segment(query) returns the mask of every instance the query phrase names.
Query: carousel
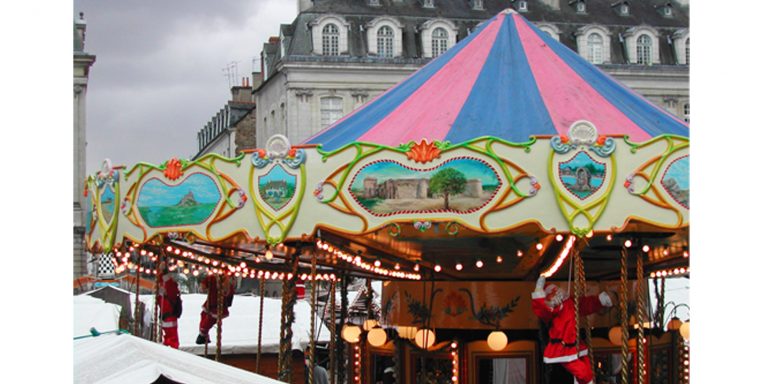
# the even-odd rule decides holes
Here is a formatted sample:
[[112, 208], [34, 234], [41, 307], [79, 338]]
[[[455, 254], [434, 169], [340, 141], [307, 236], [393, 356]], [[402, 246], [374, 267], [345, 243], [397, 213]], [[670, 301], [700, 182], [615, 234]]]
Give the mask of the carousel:
[[[150, 277], [157, 274], [151, 264], [166, 260], [178, 272], [264, 281], [278, 280], [282, 283], [281, 345], [277, 379], [287, 382], [297, 379], [289, 360], [297, 285], [304, 285], [312, 308], [335, 336], [320, 349], [312, 338], [306, 355], [312, 365], [322, 360], [332, 383], [568, 383], [590, 377], [596, 383], [673, 383], [688, 381], [688, 322], [665, 318], [664, 284], [667, 278], [689, 276], [689, 126], [616, 81], [510, 9], [479, 25], [475, 32], [399, 84], [303, 143], [290, 143], [285, 136], [272, 136], [264, 146], [227, 159], [212, 153], [194, 161], [172, 158], [160, 165], [141, 163], [126, 168], [105, 162], [102, 170], [87, 179], [88, 208], [87, 245], [91, 251], [113, 255], [120, 272]], [[370, 289], [363, 315], [351, 316], [347, 301], [347, 285], [362, 280]], [[383, 281], [378, 305], [373, 302], [371, 281]], [[219, 323], [217, 344], [227, 336]], [[590, 372], [574, 373], [574, 361]]]

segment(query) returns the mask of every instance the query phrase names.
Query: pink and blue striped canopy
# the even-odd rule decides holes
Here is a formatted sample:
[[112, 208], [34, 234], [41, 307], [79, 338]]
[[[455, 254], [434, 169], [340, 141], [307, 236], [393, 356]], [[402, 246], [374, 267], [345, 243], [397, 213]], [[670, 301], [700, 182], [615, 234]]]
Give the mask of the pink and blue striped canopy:
[[480, 25], [476, 31], [400, 83], [304, 142], [322, 145], [324, 150], [334, 150], [355, 141], [395, 146], [412, 141], [447, 141], [458, 143], [484, 136], [492, 136], [513, 142], [524, 142], [534, 135], [565, 135], [573, 122], [586, 119], [596, 126], [600, 134], [626, 135], [634, 141], [643, 141], [664, 134], [673, 134], [688, 137], [688, 125], [623, 85], [533, 25], [514, 11], [506, 10]]

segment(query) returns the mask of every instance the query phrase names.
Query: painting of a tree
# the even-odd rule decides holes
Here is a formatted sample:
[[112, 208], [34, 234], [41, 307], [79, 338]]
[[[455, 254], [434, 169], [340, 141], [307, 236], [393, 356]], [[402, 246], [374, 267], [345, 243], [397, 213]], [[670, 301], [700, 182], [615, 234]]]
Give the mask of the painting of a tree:
[[449, 196], [453, 194], [458, 194], [464, 192], [466, 186], [467, 180], [463, 173], [453, 168], [449, 167], [441, 170], [432, 176], [429, 182], [429, 187], [432, 192], [436, 194], [442, 194], [444, 198], [444, 208], [449, 210]]

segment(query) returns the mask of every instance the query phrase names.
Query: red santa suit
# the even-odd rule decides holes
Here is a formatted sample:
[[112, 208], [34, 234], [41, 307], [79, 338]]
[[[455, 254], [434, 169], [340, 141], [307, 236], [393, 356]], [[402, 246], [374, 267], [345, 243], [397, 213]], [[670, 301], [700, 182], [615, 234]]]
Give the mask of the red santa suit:
[[177, 320], [181, 313], [181, 299], [178, 285], [169, 273], [164, 273], [161, 278], [161, 284], [159, 288], [159, 299], [161, 319], [161, 323], [163, 331], [163, 344], [173, 348], [178, 349], [179, 345], [177, 326]]
[[[218, 300], [217, 277], [210, 273], [201, 283], [201, 290], [207, 293], [207, 298], [202, 307], [201, 318], [199, 328], [200, 333], [196, 341], [197, 344], [203, 344], [210, 341], [209, 334], [210, 329], [217, 323], [218, 309]], [[223, 319], [229, 316], [228, 306], [231, 306], [234, 294], [234, 285], [229, 277], [225, 276], [222, 281], [222, 287], [224, 294], [223, 300], [224, 304], [221, 310], [221, 318]]]
[[[589, 359], [587, 346], [582, 340], [577, 351], [577, 333], [575, 327], [575, 308], [573, 299], [565, 298], [558, 303], [557, 297], [559, 288], [553, 284], [547, 284], [546, 288], [542, 290], [543, 280], [541, 280], [536, 289], [532, 294], [532, 308], [534, 313], [549, 326], [549, 342], [544, 351], [544, 362], [549, 364], [560, 363], [571, 373], [579, 384], [590, 384], [594, 378]], [[605, 307], [610, 307], [612, 303], [607, 293], [603, 292], [598, 296], [588, 296], [580, 299], [579, 312], [584, 316], [595, 313]]]

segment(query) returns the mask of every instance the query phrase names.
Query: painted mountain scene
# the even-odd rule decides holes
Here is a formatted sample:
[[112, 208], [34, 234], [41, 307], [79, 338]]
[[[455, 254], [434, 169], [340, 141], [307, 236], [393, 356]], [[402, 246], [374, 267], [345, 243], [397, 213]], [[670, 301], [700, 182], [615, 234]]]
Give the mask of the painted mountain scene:
[[680, 204], [689, 209], [689, 194], [690, 190], [689, 181], [689, 156], [684, 156], [671, 163], [667, 169], [662, 179], [662, 184], [666, 191]]
[[481, 208], [490, 201], [499, 189], [500, 181], [495, 171], [486, 163], [480, 160], [468, 158], [461, 158], [448, 161], [434, 168], [423, 170], [413, 169], [393, 161], [380, 161], [365, 166], [355, 177], [350, 187], [350, 192], [359, 204], [374, 215], [389, 215], [399, 213], [438, 212], [471, 213]]
[[205, 222], [213, 213], [221, 198], [221, 194], [215, 182], [208, 176], [198, 173], [194, 173], [178, 185], [171, 186], [156, 178], [150, 179], [141, 188], [138, 199], [138, 206], [139, 212], [144, 221], [151, 227], [194, 225]]

